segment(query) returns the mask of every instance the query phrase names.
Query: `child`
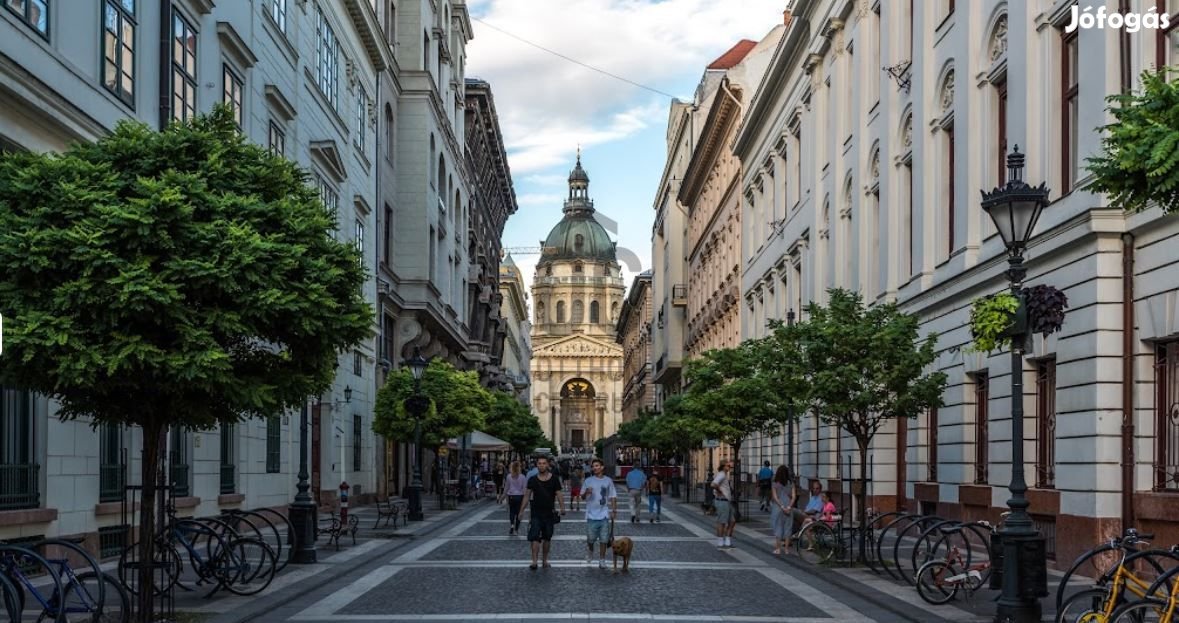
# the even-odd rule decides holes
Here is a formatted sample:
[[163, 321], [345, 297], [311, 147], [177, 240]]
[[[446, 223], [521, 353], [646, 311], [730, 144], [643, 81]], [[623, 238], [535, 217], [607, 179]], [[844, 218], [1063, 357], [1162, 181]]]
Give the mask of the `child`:
[[839, 516], [836, 513], [836, 508], [833, 502], [831, 501], [829, 492], [825, 491], [821, 495], [822, 502], [823, 504], [820, 519], [826, 523], [830, 527], [834, 527], [835, 523], [839, 520]]

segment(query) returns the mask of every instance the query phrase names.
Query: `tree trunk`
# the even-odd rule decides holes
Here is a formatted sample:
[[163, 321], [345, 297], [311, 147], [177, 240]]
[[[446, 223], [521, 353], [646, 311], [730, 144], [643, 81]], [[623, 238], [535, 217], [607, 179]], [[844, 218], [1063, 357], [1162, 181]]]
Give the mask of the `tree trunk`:
[[[857, 496], [859, 507], [860, 526], [866, 526], [867, 518], [867, 466], [868, 444], [870, 440], [864, 439], [857, 439], [860, 457], [860, 487]], [[898, 448], [898, 452], [904, 450]]]
[[138, 583], [139, 590], [135, 620], [141, 623], [150, 623], [153, 619], [154, 587], [154, 569], [156, 522], [156, 487], [159, 479], [160, 457], [160, 448], [165, 446], [165, 429], [153, 420], [143, 428], [142, 470], [141, 474], [142, 488], [139, 515], [138, 559], [140, 563]]

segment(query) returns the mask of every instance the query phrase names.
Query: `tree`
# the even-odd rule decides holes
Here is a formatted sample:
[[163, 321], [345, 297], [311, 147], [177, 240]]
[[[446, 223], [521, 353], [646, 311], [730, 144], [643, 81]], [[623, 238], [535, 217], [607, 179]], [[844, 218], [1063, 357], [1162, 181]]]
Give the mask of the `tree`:
[[[940, 406], [947, 376], [941, 372], [926, 372], [936, 358], [936, 334], [921, 339], [917, 317], [900, 312], [896, 304], [880, 304], [865, 309], [860, 294], [832, 288], [826, 308], [813, 303], [807, 307], [808, 320], [793, 325], [775, 324], [762, 349], [765, 367], [775, 370], [791, 394], [786, 400], [794, 402], [800, 412], [814, 411], [823, 422], [836, 426], [853, 437], [858, 445], [861, 483], [867, 482], [867, 452], [874, 436], [887, 421], [899, 418], [911, 418], [928, 409]], [[866, 511], [866, 488], [861, 486], [857, 494], [860, 512]]]
[[[421, 381], [421, 391], [430, 401], [430, 407], [422, 417], [421, 430], [423, 447], [438, 448], [451, 439], [484, 427], [485, 418], [491, 410], [493, 401], [491, 393], [480, 385], [477, 372], [456, 370], [449, 362], [434, 358], [424, 372]], [[412, 440], [416, 421], [412, 414], [406, 411], [404, 401], [414, 393], [413, 375], [406, 367], [390, 373], [385, 384], [378, 392], [374, 408], [373, 431], [387, 439]]]
[[1179, 210], [1179, 84], [1168, 79], [1172, 69], [1163, 72], [1147, 71], [1142, 73], [1142, 91], [1114, 95], [1109, 98], [1112, 122], [1103, 127], [1103, 148], [1100, 153], [1087, 159], [1087, 168], [1095, 177], [1085, 188], [1108, 195], [1111, 204], [1131, 212], [1141, 211], [1158, 204], [1167, 213]]
[[[334, 240], [335, 214], [324, 207], [301, 168], [244, 140], [227, 108], [156, 133], [141, 123], [123, 122], [96, 143], [75, 145], [62, 154], [9, 153], [0, 158], [0, 299], [4, 306], [5, 354], [0, 360], [2, 382], [54, 398], [63, 420], [87, 416], [95, 423], [125, 423], [143, 428], [143, 486], [139, 524], [152, 531], [162, 439], [170, 427], [209, 428], [220, 423], [275, 416], [328, 389], [341, 352], [371, 335], [372, 311], [361, 297], [365, 274], [355, 245]], [[149, 565], [143, 565], [139, 580], [139, 618], [151, 618], [152, 579]], [[153, 538], [139, 538], [140, 560], [153, 560]]]
[[661, 452], [671, 455], [683, 455], [701, 446], [706, 437], [700, 421], [691, 417], [683, 408], [683, 399], [681, 395], [672, 395], [665, 399], [662, 413], [653, 418], [650, 424], [649, 438], [652, 445]]
[[507, 442], [518, 455], [525, 455], [533, 449], [539, 447], [551, 447], [540, 426], [539, 422], [528, 407], [507, 392], [493, 392], [493, 402], [486, 419], [486, 432]]
[[[761, 354], [762, 344], [751, 339], [733, 348], [709, 350], [702, 357], [688, 361], [685, 373], [687, 388], [680, 405], [686, 415], [696, 421], [696, 425], [687, 425], [688, 430], [723, 442], [732, 447], [737, 466], [735, 477], [740, 474], [740, 449], [745, 439], [756, 433], [772, 434], [788, 417], [781, 393], [774, 387], [775, 377], [766, 371]], [[734, 497], [738, 497], [738, 486], [733, 486]]]

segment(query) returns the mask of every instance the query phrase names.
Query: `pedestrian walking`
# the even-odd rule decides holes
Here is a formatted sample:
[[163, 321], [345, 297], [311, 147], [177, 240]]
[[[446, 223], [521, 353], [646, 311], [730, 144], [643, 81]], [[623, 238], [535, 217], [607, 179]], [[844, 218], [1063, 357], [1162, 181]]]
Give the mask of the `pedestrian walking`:
[[507, 496], [510, 528], [508, 532], [510, 536], [518, 535], [522, 503], [527, 490], [527, 479], [521, 472], [521, 466], [519, 461], [512, 461], [510, 468], [510, 472], [506, 479], [506, 489], [503, 495]]
[[735, 525], [735, 516], [731, 505], [732, 495], [732, 486], [730, 474], [734, 465], [731, 459], [722, 462], [721, 468], [715, 475], [711, 485], [714, 495], [713, 501], [716, 514], [716, 530], [718, 538], [717, 547], [732, 548], [732, 536]]
[[771, 524], [774, 540], [774, 548], [773, 552], [776, 556], [783, 552], [788, 555], [793, 532], [794, 518], [794, 508], [797, 502], [797, 490], [793, 482], [792, 474], [787, 466], [781, 465], [777, 470], [773, 479], [771, 491]]
[[528, 538], [531, 545], [531, 570], [537, 570], [538, 555], [541, 555], [541, 564], [546, 568], [550, 567], [549, 558], [552, 537], [556, 525], [565, 512], [565, 508], [559, 480], [550, 470], [549, 459], [542, 456], [537, 459], [537, 475], [529, 478], [526, 486], [527, 491], [523, 499], [521, 514], [531, 506], [531, 511]]
[[505, 477], [505, 467], [503, 461], [498, 461], [494, 469], [493, 479], [496, 489], [497, 498], [502, 498], [503, 494], [504, 481]]
[[599, 569], [606, 569], [605, 554], [608, 547], [610, 522], [616, 517], [617, 495], [613, 480], [604, 476], [604, 463], [596, 458], [591, 461], [592, 475], [584, 480], [581, 496], [585, 501], [585, 514], [587, 530], [587, 565], [591, 565], [595, 542], [599, 545]]
[[770, 461], [766, 460], [757, 475], [759, 489], [760, 501], [760, 507], [762, 511], [766, 511], [770, 510], [771, 483], [774, 476], [774, 472], [770, 466]]
[[661, 513], [663, 486], [663, 482], [657, 473], [653, 473], [647, 482], [648, 504], [648, 509], [651, 516], [649, 520], [652, 523], [661, 522]]
[[581, 465], [579, 464], [572, 469], [569, 480], [570, 482], [571, 508], [575, 512], [579, 510], [579, 504], [581, 497], [584, 475], [584, 471]]
[[640, 521], [642, 495], [648, 478], [641, 467], [635, 466], [628, 473], [626, 479], [631, 505], [631, 523], [637, 523]]

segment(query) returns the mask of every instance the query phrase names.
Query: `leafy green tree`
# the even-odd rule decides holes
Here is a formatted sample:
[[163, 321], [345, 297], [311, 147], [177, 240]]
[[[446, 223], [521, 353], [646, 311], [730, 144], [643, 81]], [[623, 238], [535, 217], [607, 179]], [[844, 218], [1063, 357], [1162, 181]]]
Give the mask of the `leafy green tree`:
[[618, 428], [617, 434], [618, 438], [627, 444], [647, 448], [654, 448], [650, 433], [654, 416], [646, 412], [641, 412], [636, 418], [622, 423]]
[[[917, 317], [901, 312], [895, 304], [883, 304], [865, 308], [859, 294], [839, 289], [831, 289], [827, 307], [811, 303], [807, 308], [808, 320], [792, 325], [776, 324], [762, 346], [765, 367], [774, 370], [789, 393], [784, 400], [794, 402], [799, 412], [814, 411], [823, 422], [839, 427], [853, 437], [858, 445], [861, 482], [867, 482], [867, 453], [874, 436], [888, 420], [915, 417], [921, 412], [941, 405], [947, 376], [941, 372], [926, 372], [936, 359], [936, 334], [921, 338]], [[861, 514], [866, 510], [866, 488], [860, 486], [857, 497]]]
[[[355, 245], [334, 240], [335, 215], [326, 209], [298, 166], [245, 141], [225, 108], [157, 133], [141, 123], [124, 122], [97, 143], [75, 145], [62, 154], [14, 153], [0, 157], [0, 304], [6, 319], [0, 381], [56, 399], [62, 419], [89, 417], [95, 422], [137, 425], [143, 429], [143, 486], [140, 526], [153, 526], [163, 438], [170, 427], [209, 428], [221, 423], [274, 416], [329, 388], [339, 353], [371, 335], [372, 312], [361, 296], [365, 275]], [[151, 566], [143, 565], [140, 580], [139, 618], [146, 621], [151, 615]], [[141, 561], [153, 559], [154, 539], [139, 539]]]
[[[485, 419], [492, 408], [493, 400], [491, 393], [480, 385], [477, 372], [456, 370], [449, 362], [434, 358], [424, 372], [421, 381], [421, 391], [430, 401], [430, 406], [421, 419], [422, 447], [439, 448], [448, 440], [484, 427]], [[378, 392], [374, 408], [373, 431], [388, 439], [412, 441], [416, 419], [405, 408], [404, 401], [414, 393], [414, 381], [411, 372], [406, 367], [390, 373], [385, 384]]]
[[492, 392], [493, 398], [491, 408], [486, 419], [486, 432], [507, 442], [518, 455], [524, 456], [533, 449], [539, 447], [551, 447], [540, 426], [539, 422], [528, 407], [507, 392]]
[[664, 400], [663, 411], [651, 420], [649, 435], [651, 445], [666, 455], [685, 455], [690, 451], [701, 447], [706, 436], [700, 421], [691, 417], [683, 408], [683, 399], [681, 395], [672, 395]]
[[[677, 409], [696, 421], [696, 425], [684, 424], [692, 433], [719, 440], [732, 448], [736, 464], [736, 474], [740, 474], [740, 449], [746, 439], [756, 433], [772, 434], [788, 417], [781, 394], [774, 385], [776, 378], [763, 367], [762, 344], [751, 339], [733, 348], [711, 350], [687, 363], [685, 374], [687, 389]], [[735, 498], [739, 488], [734, 486]]]
[[1142, 90], [1110, 96], [1112, 122], [1101, 128], [1104, 133], [1102, 152], [1087, 159], [1087, 168], [1094, 176], [1087, 188], [1107, 195], [1113, 205], [1131, 212], [1141, 211], [1158, 204], [1168, 214], [1179, 208], [1179, 83], [1170, 80], [1173, 69], [1162, 72], [1148, 71], [1142, 73]]

